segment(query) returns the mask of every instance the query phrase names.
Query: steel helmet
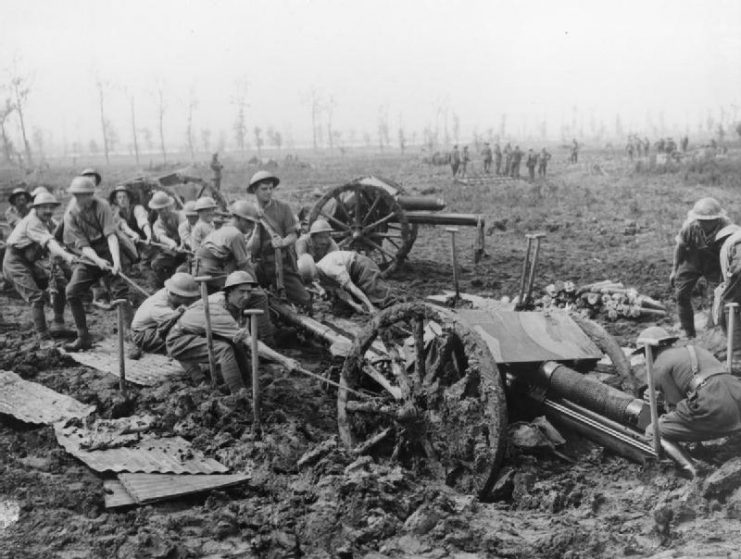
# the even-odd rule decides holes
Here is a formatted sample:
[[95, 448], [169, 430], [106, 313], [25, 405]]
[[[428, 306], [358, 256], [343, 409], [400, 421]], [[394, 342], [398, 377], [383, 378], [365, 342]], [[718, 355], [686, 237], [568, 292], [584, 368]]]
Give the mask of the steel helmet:
[[316, 233], [328, 232], [332, 232], [334, 230], [331, 226], [326, 220], [319, 218], [312, 223], [310, 227], [309, 233], [312, 235]]
[[723, 211], [719, 202], [715, 198], [707, 197], [698, 200], [688, 214], [688, 217], [698, 220], [709, 220], [718, 219], [725, 216], [725, 212]]
[[653, 326], [644, 329], [639, 334], [636, 340], [636, 344], [637, 348], [631, 353], [636, 354], [644, 350], [641, 341], [644, 340], [656, 340], [659, 344], [659, 346], [666, 346], [678, 340], [678, 336], [671, 336], [663, 327]]
[[114, 205], [117, 192], [125, 192], [127, 195], [131, 204], [135, 205], [137, 201], [137, 197], [136, 196], [129, 186], [121, 184], [116, 186], [111, 192], [109, 196], [109, 202]]
[[48, 194], [49, 190], [46, 187], [42, 186], [37, 186], [31, 193], [31, 198], [34, 199], [41, 193], [43, 192], [47, 192]]
[[217, 205], [212, 197], [207, 196], [203, 196], [196, 201], [194, 209], [197, 211], [217, 208]]
[[35, 196], [31, 207], [36, 207], [44, 205], [50, 205], [59, 206], [61, 203], [56, 200], [55, 196], [45, 190], [44, 192], [41, 192]]
[[255, 173], [250, 180], [247, 191], [248, 190], [249, 193], [253, 193], [259, 183], [264, 182], [272, 182], [274, 187], [277, 187], [280, 182], [279, 178], [271, 172], [263, 170], [260, 170]]
[[71, 194], [91, 194], [95, 192], [95, 184], [93, 179], [87, 176], [78, 176], [73, 178], [70, 184], [68, 191]]
[[741, 229], [738, 225], [734, 224], [729, 224], [721, 229], [715, 236], [715, 240], [718, 241], [727, 237], [728, 237]]
[[84, 176], [93, 178], [95, 182], [95, 186], [99, 186], [102, 181], [102, 177], [95, 169], [91, 168], [85, 168], [80, 174], [80, 176]]
[[165, 288], [171, 293], [186, 298], [195, 298], [199, 296], [199, 288], [194, 278], [191, 274], [183, 272], [174, 273], [173, 276], [164, 282]]
[[256, 223], [259, 221], [259, 216], [257, 208], [250, 202], [240, 200], [233, 203], [229, 211], [230, 215], [231, 214]]
[[195, 210], [196, 201], [189, 201], [184, 204], [184, 205], [183, 209], [186, 216], [196, 216], [198, 215], [196, 209]]
[[317, 269], [313, 258], [311, 254], [305, 253], [298, 257], [297, 264], [298, 272], [303, 279], [307, 281], [313, 281], [317, 275]]
[[224, 290], [225, 289], [245, 284], [256, 285], [259, 284], [250, 272], [239, 270], [231, 273], [227, 276], [224, 286]]
[[148, 204], [149, 208], [155, 210], [163, 209], [174, 205], [174, 200], [166, 192], [162, 191], [158, 191], [154, 193], [154, 194]]
[[25, 195], [28, 201], [32, 200], [32, 196], [23, 188], [18, 187], [18, 188], [13, 189], [13, 190], [8, 198], [10, 203], [12, 204], [15, 198], [19, 195]]

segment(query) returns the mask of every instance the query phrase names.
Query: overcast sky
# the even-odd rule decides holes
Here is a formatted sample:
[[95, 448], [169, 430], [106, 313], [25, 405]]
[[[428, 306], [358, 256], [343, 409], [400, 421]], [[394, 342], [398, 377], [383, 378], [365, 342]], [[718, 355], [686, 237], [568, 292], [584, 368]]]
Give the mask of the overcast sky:
[[127, 93], [135, 97], [138, 126], [156, 130], [155, 90], [162, 86], [167, 104], [165, 124], [168, 143], [182, 146], [190, 91], [199, 103], [194, 115], [194, 129], [210, 128], [215, 140], [222, 129], [232, 143], [236, 82], [247, 80], [248, 126], [273, 126], [303, 143], [311, 140], [310, 90], [335, 98], [334, 128], [376, 134], [379, 106], [387, 107], [392, 130], [401, 122], [406, 129], [420, 132], [425, 125], [434, 125], [439, 106], [459, 115], [462, 136], [499, 127], [502, 113], [508, 114], [508, 130], [513, 133], [546, 119], [550, 135], [557, 137], [561, 125], [571, 123], [575, 106], [586, 130], [592, 115], [613, 130], [617, 113], [627, 128], [643, 133], [648, 112], [656, 122], [663, 111], [666, 124], [692, 128], [711, 111], [716, 120], [722, 108], [741, 111], [741, 2], [734, 0], [609, 1], [545, 0], [512, 1], [356, 0], [208, 0], [0, 0], [0, 68], [9, 69], [16, 58], [18, 68], [34, 78], [27, 109], [28, 125], [50, 130], [54, 140], [83, 141], [100, 135], [96, 75], [106, 83], [106, 110], [124, 144], [131, 139]]

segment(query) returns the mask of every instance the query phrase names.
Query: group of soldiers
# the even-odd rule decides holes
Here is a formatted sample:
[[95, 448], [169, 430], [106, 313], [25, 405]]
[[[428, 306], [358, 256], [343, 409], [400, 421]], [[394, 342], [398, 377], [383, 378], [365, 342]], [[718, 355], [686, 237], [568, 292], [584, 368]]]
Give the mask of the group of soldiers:
[[[155, 191], [144, 207], [130, 187], [117, 185], [107, 201], [96, 194], [102, 176], [90, 168], [72, 179], [67, 192], [73, 196], [60, 222], [53, 217], [61, 203], [46, 189], [11, 193], [11, 208], [6, 215], [13, 226], [3, 258], [3, 275], [31, 307], [34, 327], [40, 343], [53, 345], [55, 337], [76, 336], [63, 347], [68, 351], [83, 351], [94, 347], [86, 315], [86, 296], [100, 281], [112, 300], [120, 304], [133, 348], [128, 358], [139, 358], [142, 352], [166, 353], [180, 362], [193, 381], [203, 380], [209, 353], [206, 330], [207, 322], [212, 333], [212, 346], [223, 382], [233, 391], [244, 387], [251, 333], [243, 325], [245, 310], [258, 311], [258, 352], [264, 358], [275, 359], [276, 329], [269, 311], [268, 297], [279, 296], [302, 311], [311, 311], [314, 293], [323, 293], [355, 312], [373, 312], [395, 300], [374, 261], [356, 252], [340, 249], [332, 239], [332, 228], [326, 220], [318, 219], [304, 232], [291, 206], [272, 196], [281, 180], [267, 170], [254, 173], [246, 189], [255, 201], [237, 200], [223, 214], [211, 197], [204, 196], [176, 210], [176, 200], [165, 191]], [[135, 310], [129, 288], [137, 285], [127, 274], [135, 262], [145, 259], [159, 289]], [[65, 329], [64, 310], [68, 304], [76, 331]], [[45, 308], [50, 302], [54, 313], [51, 327], [47, 325]], [[198, 282], [205, 283], [207, 295], [205, 302]]]
[[[547, 173], [547, 167], [552, 155], [544, 147], [538, 154], [531, 148], [526, 154], [517, 144], [513, 148], [509, 142], [501, 149], [497, 142], [492, 150], [490, 142], [485, 142], [481, 152], [484, 173], [491, 174], [493, 164], [495, 176], [507, 176], [513, 178], [520, 178], [520, 169], [523, 159], [528, 170], [528, 177], [531, 182], [535, 180], [536, 166], [538, 177], [545, 177]], [[468, 165], [471, 160], [467, 145], [463, 147], [462, 153], [458, 150], [458, 145], [454, 145], [450, 155], [450, 162], [453, 178], [466, 178]]]

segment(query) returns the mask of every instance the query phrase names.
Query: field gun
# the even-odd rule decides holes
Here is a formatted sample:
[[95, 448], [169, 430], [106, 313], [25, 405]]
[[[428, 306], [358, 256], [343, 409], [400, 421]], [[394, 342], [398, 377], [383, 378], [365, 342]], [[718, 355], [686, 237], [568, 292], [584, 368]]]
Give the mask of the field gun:
[[[352, 453], [390, 459], [419, 473], [434, 476], [458, 490], [486, 499], [494, 484], [503, 457], [510, 414], [521, 416], [546, 415], [554, 424], [569, 428], [629, 459], [644, 462], [661, 458], [642, 435], [651, 418], [646, 401], [603, 383], [589, 374], [607, 353], [620, 375], [630, 374], [630, 366], [616, 342], [595, 322], [583, 328], [584, 319], [576, 319], [565, 311], [525, 312], [490, 300], [485, 310], [474, 308], [451, 308], [427, 302], [403, 303], [384, 309], [362, 328], [340, 327], [298, 314], [280, 302], [271, 302], [271, 307], [284, 320], [324, 341], [334, 355], [344, 358], [337, 397], [339, 434], [342, 441]], [[681, 447], [662, 439], [662, 450], [690, 477], [696, 474], [695, 466]]]
[[143, 176], [133, 178], [119, 183], [127, 186], [137, 195], [138, 199], [145, 207], [154, 192], [159, 190], [168, 193], [175, 201], [175, 206], [181, 210], [185, 202], [197, 199], [202, 196], [207, 195], [212, 197], [222, 210], [226, 210], [228, 204], [221, 192], [215, 188], [210, 181], [180, 172], [174, 172], [159, 177]]
[[385, 276], [393, 272], [408, 255], [416, 239], [419, 225], [473, 226], [477, 228], [474, 259], [478, 262], [484, 253], [484, 237], [485, 221], [483, 215], [458, 213], [442, 213], [446, 203], [440, 198], [405, 195], [401, 185], [390, 180], [372, 176], [355, 179], [346, 184], [331, 188], [315, 203], [308, 215], [308, 225], [319, 218], [326, 219], [336, 231], [332, 234], [341, 249], [362, 252], [376, 261]]

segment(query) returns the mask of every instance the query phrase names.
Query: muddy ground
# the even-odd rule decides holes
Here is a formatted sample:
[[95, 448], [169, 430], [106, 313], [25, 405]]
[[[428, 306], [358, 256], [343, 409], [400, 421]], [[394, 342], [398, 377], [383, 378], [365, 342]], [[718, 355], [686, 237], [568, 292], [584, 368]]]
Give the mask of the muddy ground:
[[[182, 381], [151, 388], [131, 387], [132, 405], [121, 405], [116, 378], [78, 365], [55, 350], [42, 350], [33, 342], [27, 307], [7, 291], [0, 295], [3, 317], [14, 325], [0, 333], [0, 367], [96, 406], [101, 417], [149, 413], [157, 416], [156, 431], [180, 435], [236, 472], [252, 472], [251, 482], [226, 490], [118, 512], [107, 512], [103, 504], [103, 479], [58, 446], [51, 427], [29, 426], [7, 417], [0, 418], [0, 558], [37, 558], [335, 557], [339, 558], [446, 557], [740, 557], [741, 495], [730, 488], [718, 495], [703, 488], [704, 476], [692, 482], [682, 477], [671, 462], [636, 465], [569, 432], [560, 453], [528, 452], [509, 445], [502, 471], [504, 482], [494, 502], [481, 502], [389, 463], [353, 457], [337, 442], [336, 394], [309, 378], [286, 375], [272, 368], [263, 370], [263, 434], [258, 439], [253, 432], [249, 397], [228, 396]], [[586, 153], [582, 164], [567, 167], [565, 151], [555, 155], [549, 179], [537, 184], [510, 181], [489, 185], [465, 186], [451, 182], [448, 169], [425, 166], [415, 157], [315, 159], [311, 167], [278, 169], [284, 181], [277, 193], [295, 203], [311, 203], [313, 187], [338, 184], [358, 175], [376, 173], [402, 182], [411, 191], [445, 198], [450, 211], [484, 213], [492, 227], [484, 260], [473, 263], [473, 231], [465, 230], [459, 238], [463, 290], [485, 296], [516, 295], [528, 231], [546, 231], [535, 290], [559, 279], [580, 283], [609, 279], [626, 283], [674, 308], [668, 281], [673, 237], [696, 197], [711, 195], [727, 204], [734, 219], [736, 207], [730, 204], [739, 186], [738, 162], [733, 160], [668, 173], [637, 171], [635, 164], [599, 153]], [[422, 228], [409, 260], [391, 281], [398, 292], [419, 297], [451, 287], [448, 240], [439, 228]], [[692, 449], [705, 475], [741, 452], [741, 438]], [[299, 342], [283, 349], [315, 371], [337, 375], [338, 366], [320, 348]], [[648, 322], [624, 321], [603, 324], [626, 346]], [[227, 160], [226, 189], [236, 195], [250, 172]], [[94, 310], [93, 328], [100, 334], [113, 334], [112, 318]], [[61, 189], [71, 174], [60, 167], [43, 179]], [[113, 181], [136, 173], [123, 167], [103, 172]], [[708, 294], [698, 293], [698, 306], [708, 305]], [[672, 316], [659, 323], [674, 328]]]

